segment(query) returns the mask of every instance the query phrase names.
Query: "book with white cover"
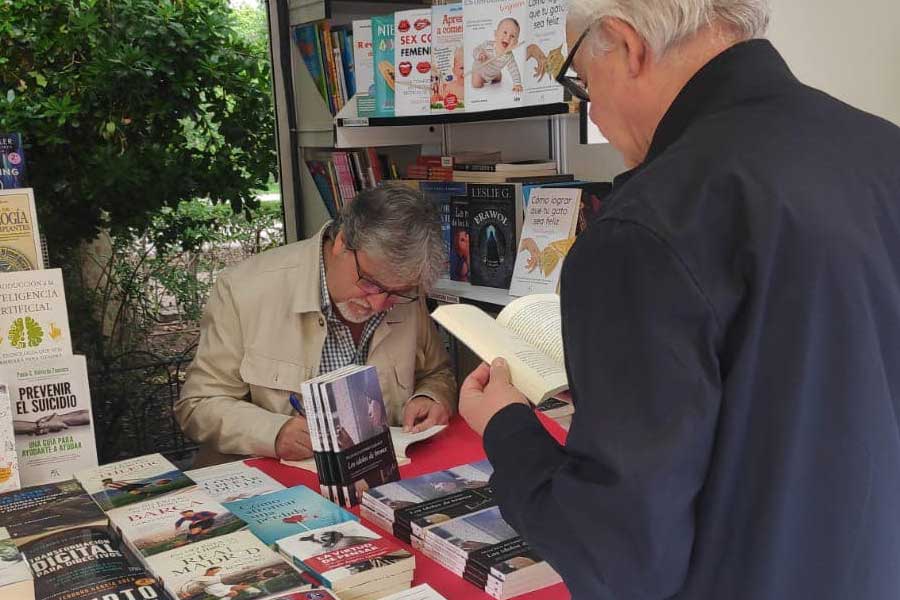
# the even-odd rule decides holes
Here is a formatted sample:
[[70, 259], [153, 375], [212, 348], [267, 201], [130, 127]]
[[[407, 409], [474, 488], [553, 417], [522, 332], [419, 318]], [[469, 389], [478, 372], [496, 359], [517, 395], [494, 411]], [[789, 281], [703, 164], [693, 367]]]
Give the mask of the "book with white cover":
[[394, 14], [395, 86], [394, 112], [396, 116], [413, 116], [430, 114], [431, 70], [431, 8], [399, 11]]
[[278, 541], [278, 551], [328, 587], [337, 591], [362, 585], [371, 581], [415, 570], [415, 559], [411, 553], [400, 546], [397, 542], [378, 534], [355, 521], [350, 521], [295, 535]]
[[0, 365], [72, 355], [72, 350], [62, 273], [61, 269], [46, 269], [14, 272], [0, 272], [0, 351]]
[[108, 511], [109, 520], [131, 549], [139, 556], [146, 558], [185, 545], [235, 532], [244, 527], [244, 523], [224, 507], [210, 497], [200, 487], [192, 487], [180, 491]]
[[556, 82], [555, 78], [564, 61], [566, 46], [565, 24], [568, 10], [568, 0], [529, 0], [528, 7], [529, 18], [527, 39], [523, 39], [525, 50], [525, 62], [522, 75], [527, 104], [534, 105], [555, 103], [564, 101], [563, 88]]
[[160, 454], [155, 453], [104, 465], [75, 473], [75, 477], [96, 503], [105, 511], [170, 493], [195, 485], [193, 481]]
[[431, 110], [433, 114], [462, 111], [465, 107], [465, 77], [464, 73], [465, 57], [463, 42], [463, 7], [461, 2], [435, 5], [432, 9], [432, 75]]
[[375, 108], [375, 86], [374, 55], [371, 20], [366, 19], [352, 21], [354, 67], [356, 82], [357, 116], [373, 116]]
[[464, 0], [464, 24], [463, 28], [465, 61], [464, 68], [466, 82], [465, 89], [466, 111], [481, 111], [517, 107], [526, 105], [523, 74], [525, 67], [525, 42], [529, 32], [528, 8], [525, 1], [495, 0]]
[[510, 295], [517, 296], [539, 293], [557, 293], [564, 257], [574, 243], [579, 212], [581, 189], [547, 187], [535, 189], [531, 193], [520, 239], [510, 287]]
[[0, 367], [0, 381], [4, 382], [10, 395], [20, 476], [23, 485], [29, 486], [69, 480], [75, 472], [98, 465], [86, 361], [83, 355], [69, 356]]
[[7, 388], [11, 402], [21, 485], [28, 486], [70, 480], [75, 472], [98, 465], [86, 362], [84, 356], [75, 355], [20, 364], [0, 366], [0, 379]]
[[564, 359], [559, 298], [556, 294], [533, 294], [513, 300], [501, 311], [496, 320], [475, 306], [463, 304], [449, 304], [438, 307], [432, 314], [432, 318], [486, 362], [491, 363], [495, 358], [502, 357], [508, 362], [513, 383], [535, 406], [568, 388]]
[[221, 503], [241, 500], [285, 489], [284, 486], [259, 469], [248, 465], [241, 460], [188, 471], [184, 473], [214, 499]]
[[148, 558], [147, 562], [151, 570], [163, 583], [169, 593], [180, 600], [203, 600], [233, 598], [245, 600], [268, 598], [273, 595], [300, 591], [310, 588], [295, 569], [276, 553], [268, 548], [249, 531], [240, 531], [231, 534], [177, 548]]
[[21, 487], [16, 449], [12, 411], [8, 388], [4, 383], [0, 383], [0, 493], [17, 490]]
[[381, 600], [445, 600], [445, 597], [438, 593], [429, 585], [425, 583], [383, 598]]

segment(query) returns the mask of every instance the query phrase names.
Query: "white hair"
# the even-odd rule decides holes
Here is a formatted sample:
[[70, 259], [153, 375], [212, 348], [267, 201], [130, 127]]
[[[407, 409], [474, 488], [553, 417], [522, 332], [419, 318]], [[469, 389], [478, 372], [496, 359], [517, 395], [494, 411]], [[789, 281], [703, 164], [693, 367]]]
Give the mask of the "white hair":
[[592, 51], [601, 51], [606, 49], [599, 31], [601, 20], [605, 18], [617, 18], [631, 25], [647, 43], [657, 59], [669, 49], [692, 35], [706, 25], [720, 23], [732, 30], [740, 41], [763, 37], [770, 21], [770, 9], [767, 0], [569, 0], [568, 26], [581, 29], [592, 26], [592, 33], [584, 43], [592, 43]]

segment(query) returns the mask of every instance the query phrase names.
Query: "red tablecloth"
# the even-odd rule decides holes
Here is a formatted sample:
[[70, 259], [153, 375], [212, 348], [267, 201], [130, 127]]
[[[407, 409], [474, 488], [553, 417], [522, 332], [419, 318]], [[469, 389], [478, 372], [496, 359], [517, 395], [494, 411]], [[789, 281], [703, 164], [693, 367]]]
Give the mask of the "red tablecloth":
[[[413, 462], [400, 468], [402, 478], [407, 478], [445, 469], [462, 464], [478, 461], [485, 457], [480, 438], [457, 416], [444, 431], [431, 439], [415, 444], [409, 448], [408, 454]], [[412, 548], [401, 541], [399, 542], [416, 555], [416, 568], [414, 584], [427, 583], [449, 600], [493, 600], [490, 596]], [[259, 468], [287, 487], [302, 484], [318, 491], [319, 486], [316, 474], [306, 470], [285, 466], [273, 459], [262, 458], [246, 461], [251, 465]], [[521, 600], [569, 600], [570, 594], [562, 583], [554, 586], [516, 597]], [[549, 431], [561, 442], [566, 433], [553, 422], [542, 418]], [[385, 533], [377, 526], [363, 519], [366, 526], [380, 532]], [[359, 514], [358, 506], [352, 512]]]

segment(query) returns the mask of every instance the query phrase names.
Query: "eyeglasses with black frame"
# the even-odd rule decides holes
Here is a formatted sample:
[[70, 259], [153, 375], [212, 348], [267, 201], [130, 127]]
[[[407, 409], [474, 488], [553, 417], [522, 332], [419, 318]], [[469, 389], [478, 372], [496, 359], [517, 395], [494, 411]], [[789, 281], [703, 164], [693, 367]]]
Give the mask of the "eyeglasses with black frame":
[[566, 75], [570, 69], [577, 51], [592, 27], [588, 26], [581, 34], [573, 45], [556, 77], [556, 81], [561, 85], [574, 97], [586, 102], [590, 100], [590, 96], [585, 82], [578, 77]]
[[419, 299], [419, 295], [410, 295], [386, 289], [380, 284], [370, 279], [361, 272], [356, 249], [349, 248], [353, 254], [358, 278], [356, 285], [362, 290], [370, 295], [374, 295], [387, 294], [386, 299], [394, 304], [406, 304], [414, 302]]

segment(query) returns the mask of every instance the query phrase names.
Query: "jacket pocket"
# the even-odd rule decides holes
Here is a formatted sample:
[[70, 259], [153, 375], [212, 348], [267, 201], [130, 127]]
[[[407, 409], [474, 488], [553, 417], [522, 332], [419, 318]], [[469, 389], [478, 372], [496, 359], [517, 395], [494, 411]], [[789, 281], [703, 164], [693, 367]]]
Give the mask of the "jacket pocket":
[[310, 378], [309, 372], [312, 368], [247, 352], [242, 359], [239, 371], [242, 379], [251, 386], [280, 390], [299, 392], [303, 382]]

